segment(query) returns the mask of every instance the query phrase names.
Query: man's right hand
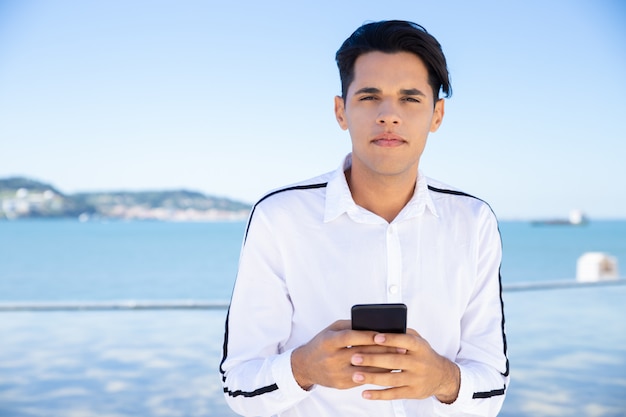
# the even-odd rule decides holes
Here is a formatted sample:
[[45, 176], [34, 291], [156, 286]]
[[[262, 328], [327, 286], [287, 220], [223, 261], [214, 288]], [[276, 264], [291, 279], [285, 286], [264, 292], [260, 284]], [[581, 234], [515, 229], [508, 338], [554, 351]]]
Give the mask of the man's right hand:
[[308, 390], [314, 385], [319, 385], [341, 389], [351, 388], [360, 385], [353, 381], [353, 376], [356, 371], [383, 372], [390, 372], [391, 370], [385, 369], [356, 367], [351, 364], [351, 358], [356, 353], [385, 353], [389, 351], [398, 352], [394, 349], [377, 346], [373, 341], [376, 332], [370, 331], [357, 331], [351, 330], [351, 322], [347, 320], [339, 320], [320, 332], [306, 344], [294, 350], [291, 357], [291, 364], [293, 373], [296, 380], [303, 389]]

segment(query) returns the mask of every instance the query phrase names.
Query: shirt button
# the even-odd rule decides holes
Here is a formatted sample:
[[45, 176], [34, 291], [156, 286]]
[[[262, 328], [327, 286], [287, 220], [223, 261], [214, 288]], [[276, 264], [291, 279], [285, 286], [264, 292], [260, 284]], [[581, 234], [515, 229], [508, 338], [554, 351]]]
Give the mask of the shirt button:
[[391, 285], [389, 288], [389, 293], [392, 294], [397, 294], [399, 289], [397, 285]]

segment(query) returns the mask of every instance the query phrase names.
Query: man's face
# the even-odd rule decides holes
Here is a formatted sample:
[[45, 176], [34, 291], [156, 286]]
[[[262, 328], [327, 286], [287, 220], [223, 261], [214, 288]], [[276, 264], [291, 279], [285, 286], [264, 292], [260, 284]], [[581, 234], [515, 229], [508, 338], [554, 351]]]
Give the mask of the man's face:
[[435, 105], [432, 89], [428, 82], [428, 71], [420, 58], [413, 54], [406, 52], [391, 53], [371, 52], [358, 56], [354, 68], [354, 79], [348, 89], [345, 100], [340, 97], [335, 97], [335, 111], [338, 122], [342, 129], [349, 130], [352, 143], [352, 176], [357, 175], [366, 178], [390, 179], [394, 176], [404, 176], [415, 177], [421, 155], [424, 149], [428, 134], [437, 130], [441, 123], [444, 112], [443, 100], [438, 100]]

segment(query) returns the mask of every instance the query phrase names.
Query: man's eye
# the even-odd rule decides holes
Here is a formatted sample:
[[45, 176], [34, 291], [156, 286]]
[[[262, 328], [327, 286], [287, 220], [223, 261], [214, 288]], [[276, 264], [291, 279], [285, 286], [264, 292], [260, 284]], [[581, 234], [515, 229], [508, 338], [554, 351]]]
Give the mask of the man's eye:
[[416, 98], [412, 97], [407, 97], [403, 98], [403, 101], [415, 103], [420, 103], [420, 100]]
[[360, 98], [359, 101], [368, 101], [375, 100], [375, 96], [364, 96]]

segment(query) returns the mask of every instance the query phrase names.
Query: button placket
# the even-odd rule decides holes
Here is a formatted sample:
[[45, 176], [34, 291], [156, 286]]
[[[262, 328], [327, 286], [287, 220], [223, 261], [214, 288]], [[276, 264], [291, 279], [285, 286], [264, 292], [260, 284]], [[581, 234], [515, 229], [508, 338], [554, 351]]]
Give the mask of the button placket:
[[401, 302], [402, 298], [401, 283], [402, 261], [400, 243], [397, 226], [393, 224], [390, 224], [387, 229], [386, 241], [387, 245], [387, 298], [388, 302]]

